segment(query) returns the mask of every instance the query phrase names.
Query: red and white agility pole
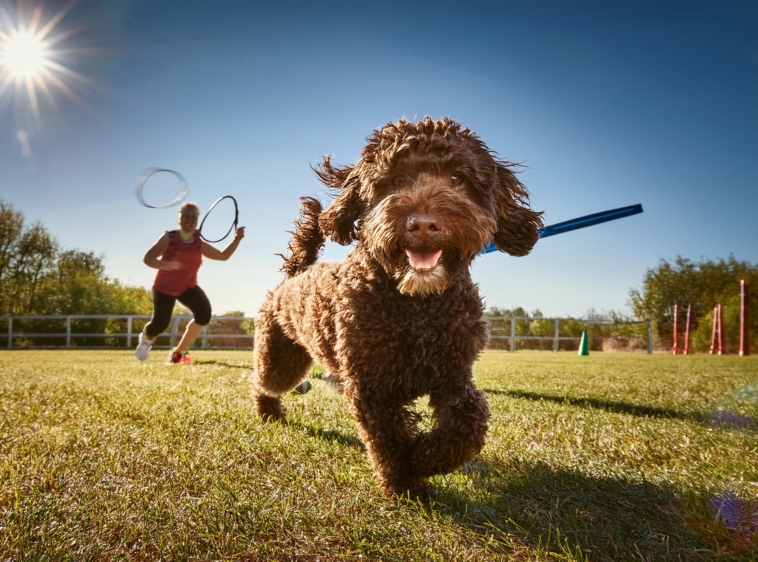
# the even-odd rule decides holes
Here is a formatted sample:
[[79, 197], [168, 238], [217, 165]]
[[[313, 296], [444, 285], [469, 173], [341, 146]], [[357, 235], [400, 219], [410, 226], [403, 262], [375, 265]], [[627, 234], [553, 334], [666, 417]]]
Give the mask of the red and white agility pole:
[[712, 339], [710, 350], [710, 354], [722, 355], [723, 351], [722, 318], [723, 318], [722, 309], [722, 305], [718, 304], [714, 309]]
[[745, 280], [741, 280], [741, 300], [740, 323], [740, 339], [739, 356], [745, 356], [750, 355], [749, 346], [750, 346], [749, 327], [749, 305], [748, 307], [749, 295], [748, 285]]
[[[749, 288], [746, 280], [741, 280], [740, 302], [741, 300], [740, 317], [739, 356], [750, 356], [749, 296]], [[724, 344], [723, 321], [723, 304], [717, 304], [713, 310], [712, 334], [709, 354], [725, 355]], [[673, 344], [670, 352], [675, 355], [679, 354], [688, 355], [690, 351], [690, 334], [692, 305], [687, 305], [687, 312], [683, 348], [679, 348], [678, 335], [678, 326], [679, 306], [675, 303], [673, 314]]]
[[674, 315], [673, 328], [673, 341], [672, 354], [676, 355], [678, 352], [677, 344], [678, 346], [678, 304], [674, 304], [674, 312], [673, 317]]

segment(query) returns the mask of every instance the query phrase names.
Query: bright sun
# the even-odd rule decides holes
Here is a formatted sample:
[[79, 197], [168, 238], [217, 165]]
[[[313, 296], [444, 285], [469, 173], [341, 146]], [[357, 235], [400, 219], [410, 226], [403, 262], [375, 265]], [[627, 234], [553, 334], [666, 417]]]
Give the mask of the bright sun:
[[81, 92], [94, 85], [89, 79], [69, 68], [73, 51], [79, 54], [86, 53], [86, 49], [73, 49], [66, 45], [77, 30], [58, 31], [58, 25], [74, 4], [70, 3], [47, 19], [43, 13], [43, 1], [34, 7], [35, 1], [25, 3], [19, 2], [16, 13], [11, 13], [0, 4], [0, 99], [6, 93], [26, 99], [33, 114], [38, 117], [40, 113], [39, 94], [53, 107], [57, 106], [54, 94], [56, 90], [75, 102], [82, 101], [76, 91]]
[[47, 63], [45, 56], [44, 48], [40, 40], [32, 34], [12, 32], [11, 36], [4, 43], [0, 57], [0, 64], [7, 66], [12, 76], [17, 80], [23, 80], [27, 78], [34, 78], [38, 76]]

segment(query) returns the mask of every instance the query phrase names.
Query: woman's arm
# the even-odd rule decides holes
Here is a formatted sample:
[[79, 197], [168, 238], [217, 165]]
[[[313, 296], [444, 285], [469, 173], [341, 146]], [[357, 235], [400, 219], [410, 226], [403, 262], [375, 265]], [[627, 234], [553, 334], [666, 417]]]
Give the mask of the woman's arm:
[[144, 255], [143, 262], [150, 267], [161, 270], [167, 271], [180, 269], [183, 266], [178, 262], [163, 261], [159, 259], [167, 249], [169, 242], [168, 234], [166, 231]]
[[220, 251], [201, 239], [201, 247], [202, 255], [210, 259], [225, 261], [235, 252], [242, 238], [244, 238], [245, 232], [244, 233], [245, 227], [240, 227], [235, 230], [235, 239], [222, 251]]

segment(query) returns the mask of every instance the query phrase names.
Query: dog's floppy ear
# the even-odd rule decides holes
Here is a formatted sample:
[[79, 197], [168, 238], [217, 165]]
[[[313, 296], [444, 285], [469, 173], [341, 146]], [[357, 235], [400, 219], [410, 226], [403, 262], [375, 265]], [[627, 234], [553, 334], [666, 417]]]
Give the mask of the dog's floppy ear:
[[516, 177], [509, 165], [503, 162], [496, 162], [495, 196], [498, 216], [497, 223], [497, 230], [494, 236], [494, 242], [498, 249], [514, 256], [523, 256], [529, 253], [539, 238], [538, 229], [543, 226], [542, 213], [533, 211], [529, 206], [528, 199], [528, 192], [524, 186]]
[[355, 166], [347, 166], [341, 167], [332, 165], [329, 156], [324, 156], [322, 163], [314, 170], [320, 179], [327, 187], [338, 191], [336, 197], [326, 210], [319, 216], [319, 225], [322, 232], [336, 242], [342, 245], [347, 245], [357, 240], [356, 223], [364, 211], [364, 206], [360, 196], [360, 180]]

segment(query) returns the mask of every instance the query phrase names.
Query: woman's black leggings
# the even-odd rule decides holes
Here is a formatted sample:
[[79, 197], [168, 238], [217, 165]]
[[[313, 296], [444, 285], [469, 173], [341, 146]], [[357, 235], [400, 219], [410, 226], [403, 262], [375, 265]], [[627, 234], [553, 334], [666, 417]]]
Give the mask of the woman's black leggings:
[[168, 295], [154, 289], [152, 293], [153, 299], [153, 312], [151, 320], [144, 328], [144, 333], [151, 338], [155, 338], [167, 328], [170, 322], [174, 306], [177, 300], [192, 311], [196, 325], [206, 326], [210, 321], [212, 316], [211, 305], [205, 293], [198, 285], [186, 290], [177, 297]]

